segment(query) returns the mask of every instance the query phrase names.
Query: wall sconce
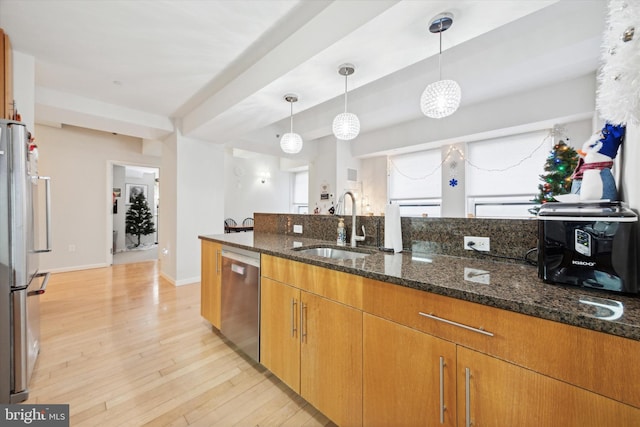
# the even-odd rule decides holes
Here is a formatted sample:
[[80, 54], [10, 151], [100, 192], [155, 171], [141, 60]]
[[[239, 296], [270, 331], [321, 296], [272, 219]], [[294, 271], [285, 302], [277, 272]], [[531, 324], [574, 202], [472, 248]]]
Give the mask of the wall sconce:
[[263, 172], [259, 174], [260, 180], [261, 183], [264, 184], [270, 179], [270, 173], [268, 172]]

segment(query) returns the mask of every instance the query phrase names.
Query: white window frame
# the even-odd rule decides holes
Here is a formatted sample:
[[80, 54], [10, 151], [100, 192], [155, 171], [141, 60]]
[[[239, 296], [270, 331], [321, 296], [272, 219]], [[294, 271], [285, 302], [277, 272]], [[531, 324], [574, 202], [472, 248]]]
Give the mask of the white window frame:
[[[528, 209], [538, 205], [532, 201], [533, 196], [530, 194], [512, 194], [508, 195], [482, 196], [471, 196], [467, 198], [467, 213], [474, 217], [485, 218], [529, 218], [536, 216], [527, 211]], [[486, 215], [478, 211], [482, 206], [496, 207], [496, 214], [492, 215]], [[507, 209], [506, 206], [522, 206], [522, 213], [518, 213], [514, 214], [512, 209]], [[501, 207], [504, 209], [499, 209]]]
[[[308, 208], [309, 204], [308, 197], [308, 189], [309, 173], [308, 168], [304, 170], [296, 171], [291, 173], [291, 212], [298, 214], [308, 214]], [[306, 203], [300, 200], [296, 200], [296, 186], [297, 178], [301, 174], [307, 174], [307, 185], [306, 192], [307, 198]]]

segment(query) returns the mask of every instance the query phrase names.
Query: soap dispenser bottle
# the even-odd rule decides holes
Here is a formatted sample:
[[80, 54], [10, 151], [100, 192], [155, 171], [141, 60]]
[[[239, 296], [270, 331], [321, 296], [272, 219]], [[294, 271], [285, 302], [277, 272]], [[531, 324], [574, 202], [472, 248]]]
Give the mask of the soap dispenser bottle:
[[344, 219], [339, 217], [339, 221], [337, 231], [337, 245], [342, 246], [346, 245], [346, 232], [345, 228]]

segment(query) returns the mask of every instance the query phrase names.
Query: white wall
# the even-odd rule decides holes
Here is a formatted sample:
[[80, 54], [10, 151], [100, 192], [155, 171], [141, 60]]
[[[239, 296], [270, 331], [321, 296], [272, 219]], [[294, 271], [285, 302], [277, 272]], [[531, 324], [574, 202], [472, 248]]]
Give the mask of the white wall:
[[318, 151], [316, 156], [309, 169], [309, 212], [313, 212], [314, 208], [317, 206], [322, 214], [326, 214], [331, 205], [331, 200], [320, 200], [321, 186], [326, 185], [330, 194], [334, 194], [333, 203], [336, 203], [342, 189], [337, 187], [337, 147], [335, 138], [332, 136], [323, 138], [318, 141]]
[[200, 281], [200, 244], [199, 235], [219, 234], [223, 233], [224, 197], [224, 149], [219, 145], [184, 137], [177, 132], [164, 140], [160, 184], [160, 224], [159, 242], [162, 276], [175, 285], [181, 285]]
[[[442, 160], [441, 173], [441, 193], [442, 197], [441, 212], [441, 217], [465, 217], [466, 202], [465, 171], [464, 157], [466, 154], [466, 144], [460, 143], [441, 147], [441, 156]], [[449, 185], [452, 178], [458, 182], [455, 186]]]
[[[264, 213], [285, 213], [290, 211], [290, 193], [292, 173], [280, 170], [280, 158], [261, 154], [242, 157], [235, 157], [231, 150], [226, 150], [224, 167], [225, 177], [224, 218], [232, 218], [240, 225], [245, 218], [253, 217], [255, 212]], [[267, 175], [264, 184], [261, 180]]]
[[22, 53], [17, 51], [13, 50], [13, 89], [14, 99], [16, 103], [16, 108], [21, 117], [23, 122], [27, 124], [27, 129], [33, 133], [35, 117], [34, 111], [35, 99], [35, 62], [34, 57]]
[[154, 156], [144, 156], [141, 152], [141, 139], [69, 126], [58, 128], [36, 125], [35, 132], [36, 142], [39, 148], [39, 171], [42, 176], [51, 176], [52, 214], [52, 253], [41, 254], [41, 269], [51, 271], [62, 271], [104, 266], [108, 264], [107, 255], [112, 243], [110, 228], [112, 212], [112, 189], [108, 187], [107, 180], [111, 173], [111, 161], [141, 164], [158, 167], [161, 159]]
[[161, 209], [159, 217], [159, 238], [158, 245], [161, 264], [161, 275], [174, 284], [177, 276], [177, 258], [176, 254], [177, 228], [178, 214], [177, 209], [178, 199], [177, 194], [178, 182], [177, 151], [177, 143], [178, 135], [175, 133], [163, 140], [161, 163], [160, 192], [160, 197]]
[[[363, 183], [363, 188], [364, 196], [368, 202], [370, 207], [370, 211], [377, 215], [382, 215], [385, 211], [385, 206], [387, 202], [387, 189], [388, 183], [387, 156], [380, 156], [362, 159], [360, 163], [361, 167], [360, 171], [361, 179]], [[366, 205], [365, 212], [366, 213]]]
[[[352, 192], [356, 198], [356, 212], [361, 215], [363, 203], [362, 179], [360, 161], [352, 156], [352, 147], [353, 141], [349, 141], [335, 140], [336, 148], [336, 185], [337, 191], [336, 198], [339, 198], [344, 192], [348, 190]], [[350, 180], [349, 178], [349, 170], [355, 171], [356, 180]], [[351, 202], [350, 199], [346, 205], [345, 213], [351, 213]]]

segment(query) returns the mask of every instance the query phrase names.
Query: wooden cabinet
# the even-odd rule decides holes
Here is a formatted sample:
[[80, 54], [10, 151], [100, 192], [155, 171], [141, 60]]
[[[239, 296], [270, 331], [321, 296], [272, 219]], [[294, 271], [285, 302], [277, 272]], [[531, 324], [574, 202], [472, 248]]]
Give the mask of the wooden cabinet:
[[221, 272], [222, 262], [221, 255], [222, 249], [221, 244], [203, 239], [201, 242], [201, 315], [210, 322], [215, 328], [220, 329], [221, 317], [220, 318], [221, 300]]
[[13, 115], [13, 78], [12, 51], [9, 36], [0, 28], [0, 95], [1, 101], [0, 108], [0, 118], [11, 119]]
[[363, 351], [363, 425], [369, 427], [392, 427], [427, 426], [431, 425], [456, 426], [456, 346], [452, 343], [386, 320], [364, 313]]
[[[446, 397], [446, 415], [457, 418], [457, 426], [640, 426], [640, 408], [636, 407], [638, 377], [636, 365], [628, 362], [629, 354], [638, 354], [636, 342], [587, 330], [415, 290], [378, 282], [366, 287], [363, 300], [365, 314], [364, 355], [364, 425], [376, 418], [391, 419], [403, 410], [391, 403], [381, 409], [384, 397], [374, 394], [386, 384], [396, 405], [409, 405], [408, 411], [417, 411], [401, 425], [412, 426], [433, 425], [433, 414], [419, 411], [416, 391], [426, 397], [425, 404], [432, 408], [434, 399], [433, 389], [440, 376], [431, 366], [423, 367], [413, 378], [409, 363], [419, 367], [414, 350], [425, 356], [424, 364], [436, 354], [446, 354], [440, 342], [444, 341], [454, 348], [456, 362], [447, 364], [455, 367], [456, 398]], [[407, 377], [410, 385], [404, 388], [394, 380]], [[380, 356], [376, 347], [386, 349], [392, 354]], [[389, 320], [370, 316], [367, 311]], [[391, 422], [378, 425], [395, 425]]]
[[586, 427], [630, 427], [640, 425], [640, 410], [583, 389], [481, 353], [459, 346], [457, 352], [458, 373], [457, 378], [458, 395], [457, 400], [458, 426], [504, 426], [537, 427], [541, 426]]
[[[261, 280], [261, 363], [306, 400], [337, 424], [341, 426], [362, 426], [362, 311], [326, 297], [300, 289], [302, 287], [318, 289], [335, 289], [330, 279], [322, 284], [301, 283], [283, 283], [267, 276], [295, 281], [293, 277], [313, 279], [313, 267], [263, 255], [263, 276]], [[351, 275], [341, 274], [336, 283], [343, 287], [350, 287]], [[353, 296], [346, 296], [347, 301]], [[279, 268], [273, 269], [276, 264]]]
[[[261, 363], [339, 426], [422, 426], [426, 425], [461, 426], [640, 426], [640, 366], [634, 359], [640, 352], [640, 342], [465, 301], [373, 280], [333, 270], [263, 254], [261, 288]], [[219, 275], [220, 245], [203, 240], [203, 315], [219, 327]]]
[[300, 395], [339, 426], [362, 426], [362, 312], [347, 306], [307, 292], [301, 291], [301, 366]]
[[273, 373], [292, 389], [300, 395], [300, 290], [294, 287], [267, 278], [262, 276], [261, 283], [260, 341], [260, 363]]
[[640, 341], [633, 340], [465, 301], [377, 281], [372, 281], [366, 286], [363, 298], [364, 311], [497, 358], [636, 407], [640, 409], [640, 396], [637, 385], [640, 381], [640, 363], [630, 363], [629, 355], [640, 355]]

